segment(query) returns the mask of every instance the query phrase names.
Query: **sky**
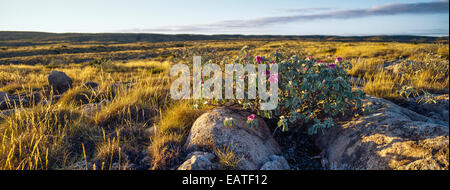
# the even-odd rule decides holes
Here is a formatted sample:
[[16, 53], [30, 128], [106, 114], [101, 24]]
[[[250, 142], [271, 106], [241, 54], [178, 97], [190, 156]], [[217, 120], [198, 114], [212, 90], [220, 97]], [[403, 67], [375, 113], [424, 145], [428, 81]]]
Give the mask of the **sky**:
[[334, 35], [347, 36], [360, 35], [406, 35], [449, 36], [449, 0], [281, 0], [163, 0], [159, 1], [151, 0], [9, 0], [0, 0], [0, 31], [24, 31], [100, 33], [156, 33], [179, 34], [249, 34], [264, 35]]

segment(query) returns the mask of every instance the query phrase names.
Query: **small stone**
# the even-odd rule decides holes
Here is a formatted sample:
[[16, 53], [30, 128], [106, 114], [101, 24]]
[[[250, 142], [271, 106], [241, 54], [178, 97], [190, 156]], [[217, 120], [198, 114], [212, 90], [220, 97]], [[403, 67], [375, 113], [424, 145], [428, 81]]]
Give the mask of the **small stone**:
[[63, 93], [72, 87], [72, 79], [69, 77], [63, 72], [53, 70], [48, 77], [48, 81], [50, 86], [52, 87], [54, 92], [57, 93]]
[[98, 87], [99, 86], [98, 83], [91, 81], [89, 81], [85, 83], [84, 86], [85, 86], [92, 89], [96, 90]]
[[261, 170], [290, 170], [290, 167], [288, 163], [284, 157], [283, 156], [271, 155], [270, 157], [269, 155], [270, 161], [266, 162], [260, 169]]
[[187, 156], [187, 160], [180, 166], [179, 165], [178, 170], [211, 170], [216, 169], [216, 165], [211, 162], [211, 160], [215, 158], [215, 155], [211, 153], [205, 152], [196, 151], [191, 153]]

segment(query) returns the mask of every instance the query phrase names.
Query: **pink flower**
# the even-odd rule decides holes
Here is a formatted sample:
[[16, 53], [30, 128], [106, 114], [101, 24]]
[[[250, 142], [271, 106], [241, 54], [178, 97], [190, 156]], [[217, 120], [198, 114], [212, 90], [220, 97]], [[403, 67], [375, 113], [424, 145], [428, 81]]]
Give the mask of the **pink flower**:
[[203, 79], [202, 81], [201, 79], [200, 84], [203, 85], [204, 83]]
[[308, 60], [312, 60], [312, 56], [308, 56], [307, 59]]
[[268, 81], [271, 83], [275, 83], [278, 82], [278, 74], [270, 74]]
[[334, 64], [330, 64], [327, 66], [331, 69], [335, 69], [336, 67], [336, 65]]
[[323, 61], [318, 61], [315, 63], [323, 63]]
[[256, 117], [255, 114], [251, 114], [250, 117], [249, 115], [247, 119], [250, 121], [253, 121], [255, 118]]
[[260, 56], [256, 56], [256, 62], [259, 63], [261, 62], [263, 58]]
[[274, 60], [273, 60], [269, 63], [274, 64]]
[[308, 68], [307, 67], [303, 67], [302, 69], [305, 73], [306, 72]]
[[215, 48], [214, 49], [213, 47], [212, 52], [215, 52]]
[[341, 57], [337, 57], [335, 61], [336, 62], [341, 62], [342, 60], [342, 58]]
[[248, 77], [245, 75], [244, 75], [240, 77], [240, 79], [244, 79]]
[[266, 70], [265, 73], [267, 75], [271, 74], [269, 73], [271, 72]]

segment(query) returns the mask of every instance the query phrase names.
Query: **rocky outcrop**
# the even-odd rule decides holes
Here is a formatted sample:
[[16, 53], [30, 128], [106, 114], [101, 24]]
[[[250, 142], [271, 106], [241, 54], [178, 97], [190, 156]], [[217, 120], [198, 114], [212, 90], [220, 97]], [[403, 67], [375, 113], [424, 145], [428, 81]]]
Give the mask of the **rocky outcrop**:
[[331, 128], [326, 135], [320, 135], [317, 139], [317, 145], [323, 150], [322, 155], [322, 163], [326, 169], [386, 170], [394, 169], [398, 170], [411, 169], [417, 169], [421, 170], [432, 169], [448, 169], [449, 161], [449, 127], [447, 122], [446, 125], [438, 124], [431, 119], [405, 108], [396, 105], [389, 101], [380, 98], [368, 97], [365, 101], [365, 106], [370, 107], [373, 111], [366, 115], [342, 125]]
[[[236, 157], [240, 160], [235, 169], [246, 170], [257, 170], [264, 166], [267, 162], [265, 169], [280, 168], [275, 166], [279, 160], [272, 156], [280, 154], [280, 148], [276, 141], [273, 139], [269, 129], [264, 120], [258, 117], [254, 119], [258, 121], [258, 126], [249, 127], [246, 122], [248, 117], [251, 113], [224, 108], [219, 108], [203, 114], [194, 122], [187, 140], [184, 147], [186, 151], [191, 152], [202, 150], [207, 152], [214, 153], [217, 149], [221, 150], [228, 147]], [[233, 126], [225, 126], [224, 123], [225, 118], [233, 118]], [[283, 163], [277, 165], [282, 165], [283, 168], [288, 168], [282, 160]]]
[[63, 93], [72, 87], [72, 79], [69, 77], [63, 72], [53, 70], [48, 77], [48, 81], [50, 86], [52, 87], [54, 92], [59, 94]]

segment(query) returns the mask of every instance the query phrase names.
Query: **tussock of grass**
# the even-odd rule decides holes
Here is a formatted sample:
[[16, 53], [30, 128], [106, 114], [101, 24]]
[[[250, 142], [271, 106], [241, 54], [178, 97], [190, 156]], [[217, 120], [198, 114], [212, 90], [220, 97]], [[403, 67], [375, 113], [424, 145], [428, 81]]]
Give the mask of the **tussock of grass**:
[[101, 112], [97, 113], [94, 118], [94, 122], [99, 125], [103, 126], [119, 124], [127, 121], [146, 122], [150, 120], [159, 113], [159, 112], [168, 101], [168, 88], [161, 86], [139, 85], [133, 89], [135, 90], [125, 92], [118, 95], [113, 99], [111, 103], [106, 105]]
[[358, 77], [363, 76], [366, 74], [373, 74], [382, 68], [384, 61], [382, 60], [370, 58], [365, 58], [367, 59], [361, 58], [357, 58], [359, 59], [353, 59], [349, 61], [352, 63], [352, 69], [348, 70], [347, 74], [348, 73], [351, 77], [352, 76]]
[[58, 102], [58, 104], [63, 105], [76, 105], [78, 106], [83, 104], [87, 104], [93, 102], [95, 99], [94, 95], [91, 90], [81, 87], [76, 87], [78, 88], [74, 88], [70, 89], [66, 92], [64, 94]]
[[240, 162], [241, 160], [241, 158], [237, 156], [229, 146], [227, 146], [222, 149], [218, 148], [214, 148], [214, 152], [218, 159], [221, 167], [221, 169], [227, 169], [231, 170], [236, 168]]
[[384, 98], [393, 100], [394, 99], [399, 99], [400, 97], [399, 93], [397, 93], [395, 89], [398, 89], [401, 84], [400, 78], [393, 76], [386, 71], [383, 71], [378, 73], [370, 75], [365, 75], [366, 82], [363, 88], [364, 92], [371, 95]]
[[44, 85], [43, 84], [33, 83], [19, 84], [21, 83], [8, 83], [10, 84], [3, 86], [5, 87], [0, 88], [0, 91], [9, 92], [7, 93], [14, 94], [18, 94], [28, 92], [34, 92], [42, 90], [44, 87]]
[[191, 126], [200, 115], [212, 107], [206, 107], [198, 109], [193, 109], [190, 102], [178, 102], [166, 110], [160, 121], [155, 126], [155, 136], [151, 140], [151, 144], [149, 148], [149, 153], [152, 158], [152, 169], [169, 169], [175, 166], [180, 160], [182, 146], [186, 140]]
[[[77, 158], [76, 153], [80, 147], [77, 147], [79, 139], [73, 138], [74, 136], [83, 137], [87, 139], [94, 134], [92, 128], [83, 122], [82, 114], [75, 109], [68, 107], [60, 107], [56, 108], [48, 106], [39, 106], [28, 110], [24, 110], [18, 111], [10, 116], [5, 118], [5, 121], [0, 124], [0, 131], [3, 136], [0, 151], [0, 165], [1, 169], [54, 169], [63, 168], [67, 166]], [[86, 144], [93, 143], [88, 141], [82, 141]]]
[[[114, 167], [118, 167], [115, 169], [126, 169], [126, 164], [128, 159], [126, 154], [122, 151], [119, 140], [120, 136], [118, 133], [117, 136], [112, 138], [104, 139], [103, 143], [98, 143], [97, 146], [97, 150], [95, 155], [93, 159], [94, 164], [99, 166], [103, 166], [103, 167], [99, 169], [111, 169]], [[113, 162], [118, 164], [117, 166], [113, 166]]]

